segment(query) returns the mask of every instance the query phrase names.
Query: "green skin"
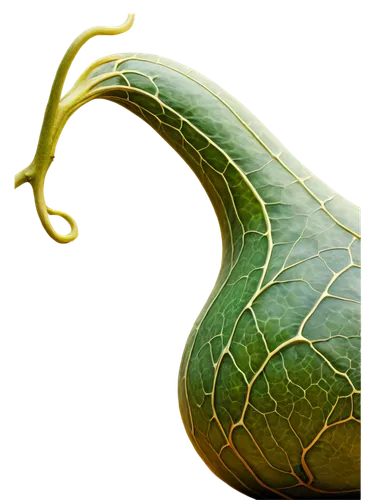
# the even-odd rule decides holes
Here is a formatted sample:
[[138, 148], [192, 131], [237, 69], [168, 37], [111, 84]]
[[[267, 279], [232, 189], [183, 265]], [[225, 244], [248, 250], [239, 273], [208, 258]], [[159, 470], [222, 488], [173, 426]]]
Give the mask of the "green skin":
[[[355, 499], [359, 498], [360, 464], [360, 261], [359, 209], [338, 195], [301, 165], [249, 111], [214, 83], [193, 70], [170, 60], [146, 54], [118, 54], [101, 59], [89, 67], [66, 96], [60, 100], [62, 86], [73, 58], [85, 41], [97, 34], [114, 34], [126, 31], [133, 23], [134, 15], [130, 15], [126, 23], [118, 28], [94, 28], [85, 32], [72, 44], [60, 66], [51, 93], [36, 155], [31, 165], [16, 176], [16, 187], [28, 181], [33, 187], [37, 209], [43, 225], [52, 238], [61, 243], [72, 241], [79, 233], [71, 216], [46, 208], [43, 195], [44, 178], [53, 158], [57, 140], [68, 118], [84, 103], [99, 98], [120, 104], [147, 122], [174, 148], [193, 170], [205, 189], [215, 209], [221, 228], [223, 244], [222, 264], [216, 284], [187, 341], [179, 373], [179, 403], [186, 430], [196, 450], [212, 471], [229, 485], [255, 499]], [[53, 231], [47, 214], [61, 215], [71, 224], [71, 234], [63, 236]]]

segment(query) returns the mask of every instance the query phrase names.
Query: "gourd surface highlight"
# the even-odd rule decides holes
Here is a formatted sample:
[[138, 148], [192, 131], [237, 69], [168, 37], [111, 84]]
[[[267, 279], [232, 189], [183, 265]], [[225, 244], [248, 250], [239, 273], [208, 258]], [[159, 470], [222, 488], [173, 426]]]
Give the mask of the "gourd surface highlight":
[[[221, 228], [223, 247], [222, 265], [216, 284], [187, 341], [179, 373], [179, 403], [185, 428], [198, 453], [213, 472], [232, 487], [255, 499], [358, 499], [360, 472], [360, 248], [359, 209], [334, 192], [310, 172], [242, 105], [217, 85], [197, 72], [171, 60], [147, 54], [131, 53], [110, 55], [93, 63], [64, 97], [60, 99], [65, 76], [76, 53], [87, 40], [97, 34], [114, 34], [126, 31], [133, 24], [134, 14], [119, 28], [93, 28], [85, 32], [71, 45], [58, 70], [47, 108], [36, 155], [31, 165], [16, 176], [16, 187], [28, 181], [32, 186], [38, 213], [47, 233], [59, 243], [71, 242], [79, 233], [71, 216], [45, 207], [43, 190], [45, 175], [53, 159], [57, 141], [66, 121], [80, 106], [94, 99], [105, 99], [125, 107], [148, 123], [173, 147], [192, 169], [204, 187], [215, 209]], [[64, 236], [56, 234], [47, 215], [61, 215], [71, 224], [71, 234]]]

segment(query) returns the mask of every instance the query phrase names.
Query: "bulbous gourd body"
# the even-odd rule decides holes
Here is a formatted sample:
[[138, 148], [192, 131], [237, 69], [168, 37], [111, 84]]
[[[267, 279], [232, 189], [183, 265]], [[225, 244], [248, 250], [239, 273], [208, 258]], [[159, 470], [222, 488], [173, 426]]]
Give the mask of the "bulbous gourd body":
[[198, 452], [213, 472], [233, 487], [254, 498], [345, 498], [359, 498], [359, 402], [359, 211], [311, 174], [277, 141], [251, 113], [215, 84], [194, 71], [169, 60], [143, 54], [123, 54], [101, 64], [84, 75], [85, 83], [103, 78], [90, 89], [92, 95], [119, 103], [147, 121], [189, 164], [208, 193], [219, 219], [223, 242], [222, 267], [216, 284], [188, 339], [181, 365], [179, 380], [179, 398], [182, 417], [188, 434]]

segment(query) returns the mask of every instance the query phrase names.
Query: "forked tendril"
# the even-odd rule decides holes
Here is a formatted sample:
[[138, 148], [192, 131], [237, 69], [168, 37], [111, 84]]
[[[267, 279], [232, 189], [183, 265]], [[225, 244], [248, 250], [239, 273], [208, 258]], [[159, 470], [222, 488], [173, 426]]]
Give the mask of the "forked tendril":
[[[98, 35], [114, 35], [123, 33], [129, 30], [134, 22], [135, 14], [129, 14], [126, 20], [123, 24], [114, 27], [98, 26], [88, 29], [79, 35], [73, 42], [65, 54], [59, 66], [52, 86], [48, 103], [46, 109], [37, 149], [34, 159], [30, 166], [18, 173], [15, 177], [15, 188], [29, 181], [33, 188], [36, 207], [41, 223], [51, 238], [60, 243], [67, 243], [74, 240], [78, 235], [77, 225], [73, 218], [63, 212], [51, 209], [46, 206], [44, 195], [44, 183], [46, 174], [53, 160], [56, 144], [62, 129], [66, 122], [67, 118], [59, 108], [59, 104], [64, 83], [69, 69], [76, 55], [82, 46], [91, 38]], [[71, 225], [71, 232], [66, 235], [61, 235], [54, 230], [48, 215], [57, 215], [65, 219]]]

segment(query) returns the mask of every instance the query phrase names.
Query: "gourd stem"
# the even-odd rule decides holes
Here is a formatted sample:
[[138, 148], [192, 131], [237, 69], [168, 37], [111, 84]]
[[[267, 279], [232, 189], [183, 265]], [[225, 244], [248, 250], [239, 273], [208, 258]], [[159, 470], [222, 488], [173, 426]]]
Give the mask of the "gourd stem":
[[66, 77], [72, 62], [82, 46], [90, 39], [99, 35], [114, 35], [124, 33], [130, 29], [134, 22], [135, 14], [129, 14], [125, 22], [118, 26], [114, 27], [98, 26], [87, 29], [76, 38], [70, 46], [64, 56], [58, 68], [51, 90], [49, 99], [45, 113], [36, 155], [43, 155], [43, 153], [50, 154], [50, 143], [53, 126], [61, 96]]
[[[32, 160], [24, 167], [14, 174], [12, 184], [15, 191], [26, 184], [30, 185], [35, 214], [42, 228], [56, 244], [71, 244], [79, 238], [80, 230], [77, 219], [64, 210], [55, 208], [48, 205], [46, 191], [47, 179], [51, 167], [56, 160], [57, 146], [59, 140], [65, 126], [64, 119], [68, 117], [61, 108], [60, 103], [71, 71], [82, 49], [95, 38], [114, 38], [124, 35], [130, 31], [136, 20], [136, 13], [132, 12], [128, 15], [123, 23], [114, 26], [98, 24], [85, 29], [78, 34], [69, 44], [65, 52], [56, 67], [46, 99], [43, 111], [38, 135]], [[51, 217], [62, 219], [69, 227], [69, 233], [58, 232], [54, 225]]]

